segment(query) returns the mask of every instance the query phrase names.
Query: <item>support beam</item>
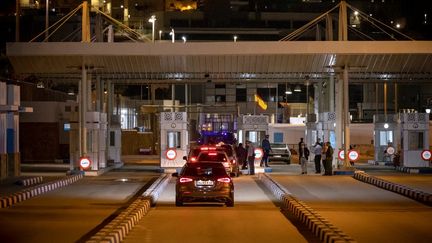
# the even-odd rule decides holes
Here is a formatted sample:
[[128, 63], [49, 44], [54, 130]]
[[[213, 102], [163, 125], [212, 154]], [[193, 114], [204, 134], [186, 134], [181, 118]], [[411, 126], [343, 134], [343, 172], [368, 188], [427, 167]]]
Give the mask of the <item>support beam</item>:
[[88, 96], [87, 71], [84, 63], [82, 66], [82, 76], [80, 84], [81, 89], [80, 96], [80, 106], [79, 113], [80, 119], [79, 123], [80, 133], [80, 140], [79, 138], [80, 146], [80, 157], [84, 157], [87, 153], [87, 139], [86, 118], [86, 114], [88, 106]]
[[91, 41], [90, 34], [90, 22], [89, 9], [88, 2], [86, 1], [84, 1], [82, 5], [82, 42], [89, 42]]
[[347, 13], [347, 7], [346, 2], [347, 1], [343, 0], [340, 3], [339, 13], [338, 34], [338, 40], [341, 41], [348, 41], [348, 32]]
[[346, 64], [343, 71], [343, 112], [344, 132], [343, 130], [344, 138], [344, 167], [351, 167], [351, 165], [349, 161], [348, 152], [350, 148], [350, 129], [349, 124], [350, 124], [349, 103], [349, 93], [348, 72], [348, 67]]

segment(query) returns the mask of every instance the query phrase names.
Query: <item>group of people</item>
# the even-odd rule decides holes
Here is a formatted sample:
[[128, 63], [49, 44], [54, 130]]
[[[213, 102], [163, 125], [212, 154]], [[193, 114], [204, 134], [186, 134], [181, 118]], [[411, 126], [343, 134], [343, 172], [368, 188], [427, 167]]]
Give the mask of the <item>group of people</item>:
[[[313, 147], [314, 158], [315, 168], [315, 173], [320, 174], [321, 172], [321, 162], [324, 169], [324, 175], [332, 175], [332, 167], [333, 153], [334, 151], [330, 143], [331, 142], [322, 143], [318, 137], [317, 141]], [[251, 141], [247, 140], [245, 148], [241, 142], [237, 147], [236, 151], [239, 162], [243, 169], [249, 169], [249, 174], [254, 176], [255, 172], [254, 164], [255, 156], [255, 148]], [[299, 162], [301, 166], [301, 174], [307, 174], [307, 162], [309, 158], [310, 152], [303, 140], [303, 137], [298, 144], [298, 148]], [[266, 135], [261, 143], [261, 147], [263, 151], [263, 155], [260, 164], [261, 168], [262, 166], [269, 167], [268, 163], [269, 159], [269, 154], [271, 150], [271, 146], [268, 139], [270, 135]]]
[[[315, 173], [320, 174], [321, 172], [321, 161], [324, 169], [324, 175], [332, 175], [332, 167], [333, 153], [334, 151], [330, 143], [331, 142], [321, 143], [320, 138], [318, 138], [317, 141], [313, 147], [315, 169]], [[298, 144], [298, 148], [299, 162], [301, 166], [301, 174], [307, 174], [307, 162], [309, 159], [310, 152], [303, 140], [303, 138], [300, 138], [300, 142]]]
[[[243, 170], [244, 169], [249, 169], [249, 174], [254, 176], [255, 172], [255, 167], [254, 163], [255, 157], [255, 147], [254, 147], [252, 142], [248, 140], [246, 141], [246, 145], [244, 148], [242, 143], [239, 143], [239, 144], [236, 149], [236, 153], [239, 160], [239, 165], [241, 165]], [[263, 154], [262, 159], [260, 164], [261, 168], [264, 164], [265, 167], [269, 167], [268, 162], [271, 149], [270, 143], [268, 139], [270, 135], [266, 135], [261, 144], [261, 148], [263, 149]]]

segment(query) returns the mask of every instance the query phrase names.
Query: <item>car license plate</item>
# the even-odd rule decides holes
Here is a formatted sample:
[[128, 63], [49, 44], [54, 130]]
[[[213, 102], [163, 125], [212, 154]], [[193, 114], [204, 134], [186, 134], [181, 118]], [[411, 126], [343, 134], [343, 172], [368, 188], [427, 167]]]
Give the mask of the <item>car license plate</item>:
[[210, 180], [197, 180], [196, 183], [197, 186], [212, 186], [214, 185], [214, 181]]

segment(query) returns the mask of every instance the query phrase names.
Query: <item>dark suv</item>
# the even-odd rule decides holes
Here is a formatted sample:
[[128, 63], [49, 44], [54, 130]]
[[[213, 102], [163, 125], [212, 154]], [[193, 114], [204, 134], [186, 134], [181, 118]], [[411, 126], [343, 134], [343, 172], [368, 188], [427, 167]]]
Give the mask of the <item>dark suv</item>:
[[177, 176], [176, 187], [176, 195], [175, 202], [176, 206], [181, 206], [186, 202], [207, 202], [207, 201], [224, 203], [229, 207], [234, 207], [234, 185], [232, 180], [221, 163], [202, 162], [200, 163], [186, 163], [179, 174], [173, 172], [173, 176]]

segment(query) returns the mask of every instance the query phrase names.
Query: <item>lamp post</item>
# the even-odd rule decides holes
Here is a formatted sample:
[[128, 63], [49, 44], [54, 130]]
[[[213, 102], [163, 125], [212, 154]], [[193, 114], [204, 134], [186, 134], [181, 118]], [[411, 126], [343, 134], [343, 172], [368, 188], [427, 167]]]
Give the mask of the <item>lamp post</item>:
[[233, 36], [234, 42], [238, 41], [237, 40], [238, 36], [236, 35]]
[[46, 0], [46, 6], [45, 21], [45, 38], [48, 42], [49, 31], [48, 33], [49, 21], [49, 0]]
[[152, 42], [156, 41], [155, 40], [154, 36], [155, 34], [155, 25], [156, 19], [155, 15], [152, 15], [150, 19], [149, 18], [148, 22], [152, 23]]
[[182, 36], [183, 43], [186, 43], [187, 39], [185, 36]]
[[162, 30], [159, 30], [159, 40], [162, 40]]

